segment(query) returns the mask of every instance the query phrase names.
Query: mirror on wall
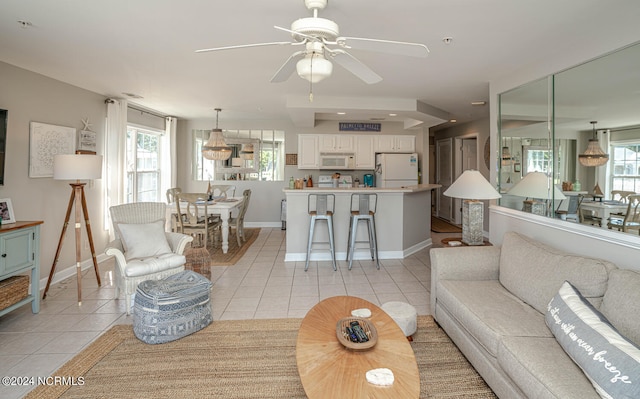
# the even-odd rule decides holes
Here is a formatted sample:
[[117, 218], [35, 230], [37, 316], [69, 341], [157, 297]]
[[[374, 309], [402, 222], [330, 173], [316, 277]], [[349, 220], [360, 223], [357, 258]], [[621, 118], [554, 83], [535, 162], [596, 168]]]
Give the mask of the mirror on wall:
[[[635, 44], [580, 65], [499, 94], [499, 142], [498, 159], [499, 163], [498, 184], [503, 197], [498, 204], [514, 209], [531, 211], [530, 202], [544, 203], [537, 213], [555, 218], [638, 235], [638, 230], [627, 229], [623, 219], [627, 210], [625, 201], [616, 192], [621, 191], [640, 194], [640, 94], [640, 44]], [[544, 174], [546, 190], [541, 198], [525, 196], [530, 183], [524, 177], [533, 172]], [[581, 157], [590, 145], [597, 145], [609, 157], [596, 166], [581, 162]]]

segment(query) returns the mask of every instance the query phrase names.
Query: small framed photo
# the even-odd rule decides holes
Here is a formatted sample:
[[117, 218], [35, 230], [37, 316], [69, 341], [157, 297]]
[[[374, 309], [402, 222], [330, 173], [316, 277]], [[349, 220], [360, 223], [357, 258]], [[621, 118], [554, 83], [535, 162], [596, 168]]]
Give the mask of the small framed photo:
[[76, 153], [85, 154], [96, 154], [96, 133], [91, 131], [83, 130], [79, 132], [78, 137], [77, 148]]
[[521, 172], [521, 164], [519, 163], [515, 163], [514, 166], [514, 172]]
[[14, 223], [16, 222], [14, 213], [11, 201], [12, 200], [8, 198], [3, 198], [5, 199], [0, 199], [0, 215], [1, 223], [5, 224], [6, 223]]

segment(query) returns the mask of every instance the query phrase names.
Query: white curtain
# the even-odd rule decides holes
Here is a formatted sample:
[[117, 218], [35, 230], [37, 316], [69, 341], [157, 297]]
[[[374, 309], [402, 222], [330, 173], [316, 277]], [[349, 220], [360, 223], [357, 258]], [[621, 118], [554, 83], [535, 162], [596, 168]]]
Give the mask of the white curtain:
[[177, 139], [176, 135], [177, 123], [177, 118], [169, 116], [165, 118], [165, 133], [162, 138], [161, 165], [162, 165], [161, 174], [161, 192], [163, 196], [169, 188], [176, 187], [177, 183], [177, 160], [176, 145]]
[[[602, 130], [597, 132], [597, 137], [599, 140], [600, 147], [602, 148], [605, 153], [609, 154], [610, 160], [604, 165], [599, 167], [593, 168], [595, 169], [596, 177], [595, 175], [596, 182], [600, 187], [605, 195], [605, 198], [609, 198], [612, 189], [611, 185], [611, 181], [609, 178], [612, 172], [611, 168], [610, 168], [612, 156], [610, 147], [611, 135], [609, 130]], [[587, 188], [589, 192], [593, 188]]]
[[105, 144], [106, 175], [105, 206], [105, 225], [110, 232], [111, 239], [114, 239], [109, 212], [109, 208], [112, 206], [125, 203], [126, 199], [125, 185], [126, 177], [126, 145], [127, 123], [127, 99], [107, 99], [107, 114]]

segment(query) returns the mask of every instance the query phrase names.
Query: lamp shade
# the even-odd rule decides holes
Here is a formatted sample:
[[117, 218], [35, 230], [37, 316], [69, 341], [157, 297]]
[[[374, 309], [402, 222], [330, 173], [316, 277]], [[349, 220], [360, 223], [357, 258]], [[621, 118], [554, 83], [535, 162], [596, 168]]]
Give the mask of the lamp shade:
[[555, 184], [550, 184], [548, 176], [542, 172], [530, 172], [519, 182], [508, 191], [508, 194], [518, 196], [531, 198], [544, 199], [551, 198], [550, 188], [553, 188], [553, 195], [555, 200], [564, 200], [566, 197]]
[[475, 170], [465, 170], [460, 176], [443, 194], [450, 197], [466, 199], [486, 200], [502, 198], [501, 196], [479, 171]]
[[57, 180], [82, 180], [97, 179], [101, 178], [102, 172], [102, 163], [103, 159], [102, 155], [78, 154], [60, 154], [53, 157], [53, 178]]

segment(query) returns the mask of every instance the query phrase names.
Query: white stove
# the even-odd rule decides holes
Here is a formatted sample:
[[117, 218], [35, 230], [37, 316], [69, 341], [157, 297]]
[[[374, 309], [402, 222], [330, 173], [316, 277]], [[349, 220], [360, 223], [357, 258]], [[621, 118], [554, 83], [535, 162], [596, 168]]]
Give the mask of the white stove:
[[348, 175], [341, 175], [339, 179], [333, 179], [331, 175], [320, 175], [318, 178], [317, 187], [324, 188], [328, 188], [332, 187], [339, 188], [351, 188], [353, 183], [352, 182], [352, 176]]

